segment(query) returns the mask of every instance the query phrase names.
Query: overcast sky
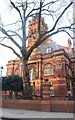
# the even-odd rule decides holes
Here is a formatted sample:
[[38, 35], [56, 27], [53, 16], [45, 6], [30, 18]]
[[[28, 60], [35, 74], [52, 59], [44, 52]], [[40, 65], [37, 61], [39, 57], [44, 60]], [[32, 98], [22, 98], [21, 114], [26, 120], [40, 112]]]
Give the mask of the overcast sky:
[[[8, 61], [12, 59], [16, 59], [16, 57], [13, 53], [12, 51], [7, 48], [5, 48], [1, 46], [0, 47], [0, 67], [3, 66], [4, 67], [3, 74], [4, 76], [6, 72], [6, 65]], [[10, 16], [9, 12], [10, 12], [9, 8], [8, 7], [9, 0], [0, 0], [0, 12], [3, 23], [8, 24], [6, 23], [10, 23], [8, 22], [13, 20], [13, 16]], [[55, 43], [65, 46], [67, 46], [68, 35], [64, 34], [66, 33], [61, 33], [59, 34], [58, 34], [52, 37], [53, 40], [57, 42]], [[47, 18], [45, 21], [48, 23], [51, 21]], [[67, 22], [66, 20], [65, 22]]]

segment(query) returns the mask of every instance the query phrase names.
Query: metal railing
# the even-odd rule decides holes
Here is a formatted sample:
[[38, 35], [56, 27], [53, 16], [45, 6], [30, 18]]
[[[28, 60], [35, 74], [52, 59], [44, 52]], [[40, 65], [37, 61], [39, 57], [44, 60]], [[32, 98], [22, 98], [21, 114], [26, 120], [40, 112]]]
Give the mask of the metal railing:
[[[69, 100], [70, 101], [75, 101], [75, 96], [50, 96], [50, 98], [46, 100], [56, 101], [59, 100], [60, 101], [64, 100], [65, 101]], [[13, 96], [7, 95], [2, 95], [2, 99], [24, 99], [23, 96], [19, 95], [15, 96], [11, 95]], [[44, 100], [44, 98], [42, 96], [38, 95], [32, 95], [32, 99], [35, 100]]]

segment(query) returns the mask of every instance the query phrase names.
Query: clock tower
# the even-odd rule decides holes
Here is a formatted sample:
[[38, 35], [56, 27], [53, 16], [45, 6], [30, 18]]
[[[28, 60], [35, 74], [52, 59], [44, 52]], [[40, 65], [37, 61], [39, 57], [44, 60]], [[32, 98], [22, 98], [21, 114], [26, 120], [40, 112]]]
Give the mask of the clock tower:
[[[30, 47], [34, 44], [38, 37], [38, 23], [39, 25], [38, 19], [38, 15], [37, 15], [33, 18], [31, 18], [33, 19], [29, 21], [29, 24], [28, 29], [29, 27], [28, 36], [29, 36], [28, 41], [28, 47]], [[43, 17], [41, 17], [40, 24], [40, 29], [41, 33], [42, 33], [48, 30], [47, 25], [46, 23], [45, 25], [45, 21]]]

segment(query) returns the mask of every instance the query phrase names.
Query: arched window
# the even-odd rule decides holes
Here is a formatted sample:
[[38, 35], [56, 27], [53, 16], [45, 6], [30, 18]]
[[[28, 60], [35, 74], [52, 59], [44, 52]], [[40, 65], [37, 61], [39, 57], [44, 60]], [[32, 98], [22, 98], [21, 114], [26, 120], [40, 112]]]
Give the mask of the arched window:
[[45, 65], [44, 68], [44, 75], [53, 75], [53, 65], [50, 63], [49, 63]]
[[35, 67], [32, 67], [29, 71], [30, 80], [34, 79], [35, 77]]
[[18, 63], [15, 69], [15, 73], [16, 75], [20, 75], [20, 65]]
[[62, 69], [62, 63], [58, 62], [56, 65], [56, 68], [58, 71]]
[[50, 88], [51, 94], [49, 95], [54, 96], [54, 82], [51, 82], [51, 86], [52, 85]]

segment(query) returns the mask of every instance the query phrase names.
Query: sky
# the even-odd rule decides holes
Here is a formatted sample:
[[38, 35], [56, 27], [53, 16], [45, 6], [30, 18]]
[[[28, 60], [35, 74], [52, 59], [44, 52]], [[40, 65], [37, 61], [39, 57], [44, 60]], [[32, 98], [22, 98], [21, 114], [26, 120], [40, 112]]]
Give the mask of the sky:
[[[16, 59], [16, 55], [15, 54], [14, 55], [12, 51], [7, 48], [0, 45], [0, 67], [3, 66], [2, 75], [3, 76], [7, 75], [6, 74], [6, 71], [7, 67], [6, 66], [9, 60], [11, 60]], [[6, 3], [6, 0], [0, 0], [0, 12], [1, 18], [3, 23], [8, 24], [10, 20], [12, 22], [14, 20], [13, 17], [11, 17], [9, 13], [10, 11], [8, 8], [8, 4], [6, 4], [10, 1], [8, 0], [7, 1]], [[5, 42], [8, 43], [8, 41]], [[1, 70], [0, 69], [0, 71], [1, 71]]]
[[[4, 68], [2, 72], [2, 76], [5, 76], [6, 74], [6, 68], [7, 70], [6, 64], [7, 64], [9, 60], [16, 59], [16, 55], [14, 55], [12, 51], [7, 48], [0, 46], [0, 67], [3, 66], [3, 68]], [[8, 9], [8, 6], [9, 0], [0, 0], [0, 12], [2, 20], [2, 22], [6, 24], [9, 23], [10, 20], [11, 22], [16, 19], [12, 18], [15, 16], [13, 15], [14, 16], [10, 16], [9, 12], [11, 11]], [[69, 37], [68, 35], [64, 33], [59, 33], [61, 34], [58, 34], [52, 37], [53, 40], [58, 44], [65, 46], [67, 46], [67, 41]], [[48, 22], [50, 22], [50, 20], [51, 19], [47, 18], [46, 17], [45, 22], [49, 24], [52, 24]], [[68, 22], [66, 21], [65, 21], [66, 23]], [[9, 42], [7, 41], [6, 41], [7, 43]]]

